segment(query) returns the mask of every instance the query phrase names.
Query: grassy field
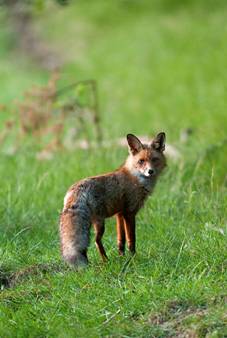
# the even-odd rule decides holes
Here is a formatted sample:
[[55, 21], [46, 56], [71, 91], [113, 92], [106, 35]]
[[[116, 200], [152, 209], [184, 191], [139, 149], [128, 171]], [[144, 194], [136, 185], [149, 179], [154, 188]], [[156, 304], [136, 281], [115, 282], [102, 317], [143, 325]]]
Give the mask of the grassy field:
[[[109, 149], [66, 151], [59, 151], [51, 161], [38, 161], [35, 156], [36, 148], [26, 143], [13, 157], [0, 151], [0, 174], [1, 178], [0, 199], [0, 280], [2, 284], [0, 294], [0, 337], [215, 337], [227, 337], [227, 278], [226, 274], [227, 250], [226, 245], [227, 223], [227, 156], [227, 95], [227, 3], [218, 0], [214, 5], [212, 1], [186, 1], [184, 7], [176, 1], [80, 1], [65, 8], [46, 12], [36, 18], [36, 23], [40, 33], [57, 48], [66, 62], [62, 72], [62, 85], [73, 81], [93, 78], [98, 81], [102, 124], [106, 140], [122, 137], [129, 132], [141, 135], [151, 135], [162, 130], [166, 131], [168, 141], [178, 149], [181, 155], [177, 162], [169, 159], [167, 168], [153, 194], [137, 217], [137, 255], [129, 262], [129, 255], [122, 257], [117, 256], [115, 220], [107, 220], [104, 242], [110, 261], [106, 264], [102, 263], [94, 245], [93, 234], [89, 251], [90, 266], [87, 270], [76, 272], [67, 268], [61, 261], [59, 246], [58, 221], [65, 192], [71, 184], [80, 178], [113, 170], [122, 163], [127, 155], [127, 150], [116, 147]], [[23, 92], [33, 83], [45, 83], [50, 75], [41, 70], [23, 55], [16, 55], [12, 37], [4, 21], [4, 14], [0, 13], [3, 24], [0, 33], [1, 103], [9, 107], [1, 112], [0, 127], [9, 116], [13, 106], [12, 100], [21, 98]], [[179, 141], [180, 131], [185, 128], [192, 128], [193, 132], [186, 144]]]

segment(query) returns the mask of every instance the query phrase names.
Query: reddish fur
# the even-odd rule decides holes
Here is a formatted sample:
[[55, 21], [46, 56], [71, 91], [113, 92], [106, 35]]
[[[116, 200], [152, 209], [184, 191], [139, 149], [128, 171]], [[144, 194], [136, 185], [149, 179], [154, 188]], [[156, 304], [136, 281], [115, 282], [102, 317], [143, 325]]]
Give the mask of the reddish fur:
[[[132, 254], [135, 253], [135, 243], [136, 239], [135, 230], [135, 217], [147, 197], [152, 191], [159, 175], [167, 163], [163, 154], [164, 146], [157, 137], [150, 146], [146, 145], [142, 145], [138, 139], [132, 135], [128, 140], [131, 154], [126, 161], [125, 164], [115, 171], [102, 175], [88, 178], [80, 181], [72, 186], [67, 193], [65, 204], [61, 218], [61, 230], [62, 246], [63, 256], [68, 249], [68, 243], [73, 243], [74, 237], [78, 239], [79, 235], [83, 241], [83, 235], [78, 227], [78, 218], [81, 214], [85, 217], [89, 224], [93, 223], [96, 234], [96, 245], [104, 261], [107, 257], [101, 241], [105, 229], [104, 222], [105, 218], [116, 215], [117, 223], [117, 237], [119, 254], [123, 256], [125, 248], [125, 238], [127, 241], [129, 250]], [[149, 168], [153, 168], [155, 175], [150, 177], [142, 176], [141, 171], [146, 173]], [[75, 256], [69, 257], [65, 254], [65, 259], [70, 263], [77, 265]], [[78, 249], [74, 252], [77, 258], [79, 252], [86, 251], [83, 246], [83, 250]], [[79, 241], [74, 247], [79, 247]], [[144, 160], [141, 165], [139, 160]], [[158, 148], [159, 144], [160, 141], [160, 149]]]

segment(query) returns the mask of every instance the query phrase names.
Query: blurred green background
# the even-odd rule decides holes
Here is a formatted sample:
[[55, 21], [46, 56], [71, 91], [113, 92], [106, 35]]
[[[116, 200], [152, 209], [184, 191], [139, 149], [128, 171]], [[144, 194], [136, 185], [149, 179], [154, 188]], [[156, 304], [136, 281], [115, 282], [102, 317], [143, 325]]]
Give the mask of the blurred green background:
[[[62, 85], [85, 79], [96, 79], [99, 86], [100, 106], [105, 138], [121, 136], [130, 131], [141, 134], [151, 134], [162, 129], [166, 131], [171, 142], [177, 139], [181, 128], [196, 127], [198, 142], [205, 144], [208, 139], [212, 142], [224, 137], [226, 133], [226, 79], [227, 50], [226, 44], [227, 32], [226, 16], [227, 10], [226, 1], [135, 1], [87, 1], [71, 1], [68, 5], [60, 6], [54, 1], [33, 1], [29, 8], [32, 13], [32, 25], [38, 41], [42, 41], [45, 51], [50, 49], [53, 55], [52, 66], [60, 64]], [[9, 11], [5, 5], [1, 7], [0, 49], [1, 61], [0, 65], [1, 79], [1, 103], [8, 103], [17, 98], [32, 84], [46, 82], [50, 74], [40, 64], [29, 48], [25, 51], [20, 47], [20, 37], [15, 32], [6, 13]]]

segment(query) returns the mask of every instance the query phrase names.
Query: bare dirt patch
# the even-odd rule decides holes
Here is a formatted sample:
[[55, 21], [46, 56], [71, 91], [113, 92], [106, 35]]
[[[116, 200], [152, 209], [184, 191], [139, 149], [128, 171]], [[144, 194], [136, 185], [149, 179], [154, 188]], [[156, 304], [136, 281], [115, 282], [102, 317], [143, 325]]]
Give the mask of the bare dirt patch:
[[17, 271], [15, 272], [11, 272], [6, 270], [2, 268], [0, 270], [0, 290], [4, 290], [6, 288], [11, 288], [17, 285], [27, 279], [27, 278], [42, 275], [48, 273], [56, 273], [62, 271], [66, 269], [62, 264], [56, 263], [48, 263], [46, 264], [41, 264], [33, 265]]
[[[149, 324], [155, 326], [167, 337], [187, 338], [191, 338], [210, 337], [209, 334], [213, 332], [213, 330], [219, 329], [222, 330], [222, 325], [214, 325], [214, 323], [210, 323], [210, 325], [203, 325], [204, 319], [207, 323], [207, 318], [211, 309], [205, 305], [199, 306], [194, 306], [190, 304], [179, 301], [172, 301], [168, 302], [166, 306], [162, 312], [152, 315], [148, 320]], [[224, 322], [223, 325], [224, 328]]]

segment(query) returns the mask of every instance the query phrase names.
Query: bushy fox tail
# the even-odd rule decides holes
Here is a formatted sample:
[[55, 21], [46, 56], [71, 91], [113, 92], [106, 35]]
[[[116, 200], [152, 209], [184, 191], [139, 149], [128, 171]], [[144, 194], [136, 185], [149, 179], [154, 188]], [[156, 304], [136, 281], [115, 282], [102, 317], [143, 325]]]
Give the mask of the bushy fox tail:
[[75, 267], [84, 266], [88, 264], [87, 249], [89, 245], [90, 225], [88, 214], [80, 210], [70, 209], [63, 210], [60, 219], [60, 229], [61, 247], [62, 255], [66, 262], [70, 265]]

